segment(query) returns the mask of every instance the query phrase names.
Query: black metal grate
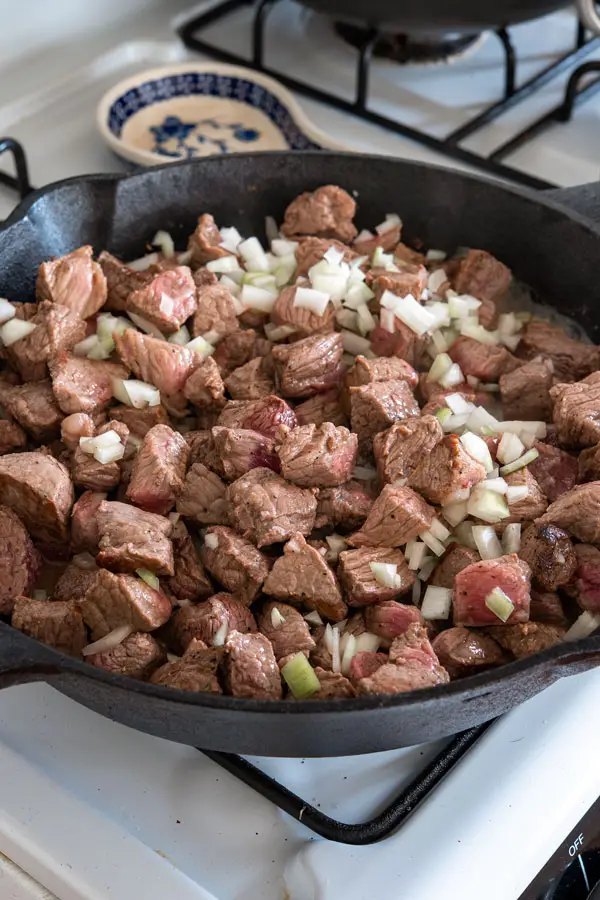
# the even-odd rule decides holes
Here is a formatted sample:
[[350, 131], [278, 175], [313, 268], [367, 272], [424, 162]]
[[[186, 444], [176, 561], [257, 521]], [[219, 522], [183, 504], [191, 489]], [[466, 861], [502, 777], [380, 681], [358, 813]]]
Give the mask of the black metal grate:
[[[373, 111], [369, 106], [369, 82], [370, 66], [374, 48], [383, 36], [376, 28], [365, 29], [362, 43], [358, 46], [354, 101], [348, 101], [334, 94], [291, 77], [266, 65], [264, 56], [265, 34], [268, 16], [279, 0], [224, 0], [207, 11], [185, 22], [177, 31], [185, 47], [227, 63], [251, 67], [276, 79], [293, 91], [379, 126], [416, 142], [451, 159], [470, 165], [489, 174], [531, 187], [544, 189], [558, 186], [512, 167], [501, 161], [553, 123], [569, 121], [575, 106], [600, 89], [600, 77], [579, 89], [581, 79], [591, 71], [600, 72], [600, 63], [589, 63], [572, 72], [563, 102], [487, 156], [480, 155], [461, 146], [464, 139], [480, 130], [564, 72], [600, 46], [600, 37], [587, 40], [584, 27], [578, 23], [574, 48], [554, 61], [534, 76], [517, 87], [517, 56], [507, 28], [498, 29], [495, 33], [504, 48], [505, 72], [505, 86], [503, 98], [445, 137], [439, 138]], [[210, 43], [203, 38], [203, 29], [225, 18], [238, 9], [249, 5], [255, 7], [251, 38], [251, 60]]]

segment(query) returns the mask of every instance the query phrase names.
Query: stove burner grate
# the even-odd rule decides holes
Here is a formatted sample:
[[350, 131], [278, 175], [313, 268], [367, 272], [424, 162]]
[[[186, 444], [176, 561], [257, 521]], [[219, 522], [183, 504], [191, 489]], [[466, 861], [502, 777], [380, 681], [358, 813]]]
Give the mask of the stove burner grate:
[[[383, 32], [379, 36], [373, 48], [373, 57], [389, 60], [400, 65], [447, 63], [462, 58], [479, 45], [483, 36], [478, 34], [470, 35], [443, 35], [438, 37], [414, 36], [406, 34]], [[360, 50], [365, 42], [367, 29], [345, 22], [334, 22], [334, 30], [346, 43]]]

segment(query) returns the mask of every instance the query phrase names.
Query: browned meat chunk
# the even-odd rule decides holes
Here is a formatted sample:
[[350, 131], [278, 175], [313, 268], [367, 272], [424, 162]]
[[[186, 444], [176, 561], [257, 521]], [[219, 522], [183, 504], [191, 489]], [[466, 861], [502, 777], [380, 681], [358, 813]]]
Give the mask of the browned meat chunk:
[[229, 486], [227, 493], [230, 520], [236, 529], [245, 537], [252, 541], [259, 547], [286, 541], [296, 532], [309, 535], [314, 525], [316, 510], [316, 498], [311, 490], [303, 489], [289, 483], [268, 469], [256, 468]]
[[175, 575], [165, 582], [165, 587], [168, 592], [177, 601], [187, 601], [196, 602], [211, 596], [213, 592], [212, 584], [205, 570], [198, 552], [190, 535], [183, 522], [179, 521], [173, 528], [171, 537], [173, 546]]
[[373, 383], [395, 381], [405, 381], [411, 389], [417, 388], [418, 376], [413, 367], [403, 360], [395, 357], [383, 357], [371, 359], [358, 355], [354, 364], [346, 373], [345, 382], [348, 387], [362, 386]]
[[456, 575], [468, 566], [472, 565], [480, 560], [479, 554], [473, 549], [457, 544], [451, 544], [447, 550], [443, 557], [434, 570], [431, 579], [431, 584], [453, 590]]
[[377, 234], [361, 237], [360, 233], [355, 240], [353, 245], [361, 255], [371, 256], [377, 247], [381, 247], [385, 252], [392, 252], [400, 240], [402, 226], [399, 225], [386, 231], [382, 234]]
[[540, 526], [533, 524], [527, 528], [522, 537], [519, 555], [531, 567], [532, 577], [545, 591], [554, 591], [559, 587], [567, 584], [571, 581], [577, 566], [577, 562], [572, 542], [567, 533], [554, 525]]
[[252, 401], [229, 401], [219, 417], [218, 425], [230, 428], [238, 428], [256, 431], [277, 442], [281, 442], [287, 434], [289, 429], [295, 428], [297, 424], [296, 415], [289, 405], [281, 398], [273, 394], [261, 399]]
[[297, 286], [288, 286], [282, 290], [274, 304], [271, 314], [271, 321], [278, 326], [288, 326], [294, 328], [294, 338], [302, 338], [317, 334], [326, 334], [335, 330], [335, 307], [329, 302], [323, 315], [319, 315], [310, 309], [294, 305], [296, 296]]
[[75, 413], [94, 413], [103, 409], [110, 403], [113, 397], [113, 379], [127, 379], [128, 370], [120, 364], [101, 360], [91, 360], [66, 353], [61, 353], [49, 362], [53, 392], [62, 411], [67, 415]]
[[594, 372], [600, 368], [600, 351], [596, 346], [571, 339], [562, 328], [545, 321], [533, 319], [524, 329], [518, 353], [528, 360], [541, 354], [553, 361], [555, 375], [558, 381], [565, 382], [577, 381]]
[[11, 422], [3, 418], [0, 422], [0, 455], [19, 450], [24, 449], [27, 443], [27, 435], [17, 423]]
[[220, 475], [224, 475], [220, 458], [216, 450], [213, 437], [210, 430], [200, 430], [196, 431], [187, 432], [184, 436], [190, 448], [190, 458], [189, 462], [190, 466], [195, 463], [200, 462]]
[[574, 597], [581, 608], [594, 613], [600, 613], [600, 550], [588, 544], [579, 544], [574, 547], [577, 562], [577, 566], [572, 584], [567, 591]]
[[197, 267], [202, 265], [209, 261], [223, 257], [232, 254], [220, 246], [221, 238], [219, 230], [212, 215], [208, 214], [204, 214], [199, 217], [196, 229], [189, 239], [188, 248], [192, 254], [192, 264]]
[[258, 699], [280, 699], [282, 695], [282, 688], [279, 670], [271, 642], [262, 634], [241, 634], [235, 630], [228, 634], [225, 646], [227, 652], [226, 665], [226, 676], [229, 692], [232, 696]]
[[225, 385], [230, 396], [235, 400], [255, 400], [273, 394], [275, 389], [273, 378], [273, 362], [269, 356], [258, 357], [233, 371], [225, 380]]
[[309, 699], [314, 700], [320, 700], [343, 699], [356, 697], [356, 691], [351, 682], [344, 676], [339, 673], [332, 673], [317, 666], [315, 673], [320, 683], [320, 689], [312, 695]]
[[168, 424], [168, 416], [163, 406], [159, 405], [142, 409], [137, 409], [123, 405], [117, 405], [110, 408], [110, 415], [112, 419], [122, 422], [126, 425], [133, 436], [139, 438], [143, 438], [152, 427], [161, 424]]
[[49, 454], [41, 452], [11, 453], [0, 458], [0, 497], [4, 505], [12, 508], [23, 522], [27, 530], [33, 537], [43, 541], [63, 543], [68, 539], [68, 524], [74, 497], [73, 487], [66, 468]]
[[186, 691], [221, 694], [222, 690], [217, 675], [218, 670], [223, 660], [223, 651], [222, 647], [206, 648], [200, 640], [192, 643], [182, 658], [166, 664], [154, 672], [150, 679], [151, 683]]
[[538, 592], [532, 589], [531, 593], [530, 612], [530, 621], [538, 621], [543, 623], [563, 626], [567, 626], [567, 620], [560, 597], [556, 593]]
[[552, 401], [550, 395], [550, 389], [554, 383], [553, 366], [550, 360], [534, 360], [509, 373], [500, 375], [499, 382], [501, 399], [505, 420], [521, 420], [550, 421], [552, 417]]
[[177, 652], [184, 652], [193, 640], [200, 640], [212, 647], [214, 640], [223, 642], [229, 630], [244, 633], [257, 631], [257, 626], [253, 614], [245, 605], [227, 593], [223, 592], [214, 595], [202, 603], [183, 607], [175, 612], [168, 626], [170, 643]]
[[96, 460], [93, 455], [87, 453], [78, 446], [72, 456], [71, 465], [71, 475], [74, 485], [95, 492], [107, 492], [118, 486], [121, 480], [121, 465], [119, 461], [114, 461], [110, 463], [102, 463]]
[[184, 485], [177, 500], [177, 512], [186, 517], [200, 524], [206, 525], [226, 523], [228, 518], [226, 495], [226, 484], [220, 479], [218, 475], [200, 462], [196, 462], [191, 465], [186, 475]]
[[578, 480], [581, 482], [600, 480], [600, 443], [592, 447], [584, 450], [579, 454], [578, 461]]
[[575, 384], [557, 384], [549, 391], [554, 402], [553, 419], [557, 429], [559, 443], [564, 447], [591, 447], [600, 441], [600, 418], [598, 411], [600, 404], [600, 373], [595, 373]]
[[421, 461], [409, 478], [409, 485], [434, 503], [443, 505], [464, 500], [468, 497], [472, 487], [486, 478], [486, 471], [484, 466], [467, 452], [457, 435], [448, 434]]
[[350, 195], [340, 187], [333, 185], [325, 185], [312, 192], [306, 192], [298, 196], [287, 208], [281, 230], [284, 235], [291, 237], [302, 235], [311, 235], [323, 238], [333, 238], [349, 244], [357, 234], [357, 230], [352, 221], [356, 210], [356, 203]]
[[430, 415], [435, 415], [440, 409], [447, 408], [446, 398], [450, 395], [454, 394], [458, 394], [466, 401], [472, 403], [476, 402], [476, 395], [473, 391], [467, 390], [465, 385], [461, 385], [462, 390], [446, 390], [438, 389], [437, 385], [422, 376], [421, 389], [421, 394], [425, 397], [430, 396], [431, 398], [421, 410], [422, 417]]
[[420, 622], [412, 622], [403, 633], [395, 638], [389, 650], [389, 660], [397, 665], [422, 666], [432, 669], [439, 669], [439, 661], [432, 646], [425, 626]]
[[529, 617], [531, 571], [528, 565], [514, 554], [502, 556], [496, 559], [481, 561], [468, 566], [455, 576], [455, 591], [453, 600], [454, 624], [469, 626], [500, 625], [499, 617], [486, 605], [486, 598], [496, 588], [500, 588], [510, 599], [514, 608], [507, 621], [510, 625], [528, 621]]
[[119, 626], [130, 625], [137, 631], [149, 632], [159, 627], [169, 619], [172, 609], [169, 599], [161, 592], [153, 589], [141, 579], [130, 575], [116, 575], [104, 569], [99, 569], [93, 583], [79, 604], [85, 622], [91, 630], [93, 641], [98, 640]]
[[204, 545], [201, 552], [204, 564], [211, 575], [241, 602], [248, 606], [255, 600], [269, 572], [269, 568], [266, 558], [248, 541], [238, 535], [228, 527], [213, 527], [206, 530]]
[[106, 278], [107, 290], [107, 300], [104, 306], [105, 310], [118, 311], [123, 311], [127, 309], [127, 299], [131, 293], [144, 287], [153, 277], [149, 271], [136, 271], [106, 251], [102, 251], [97, 259]]
[[284, 397], [299, 398], [306, 398], [327, 390], [340, 382], [342, 371], [342, 362], [343, 349], [341, 335], [335, 333], [326, 335], [318, 335], [302, 339], [291, 344], [274, 346], [272, 352], [280, 390]]
[[134, 460], [132, 472], [126, 495], [133, 504], [151, 512], [165, 516], [174, 506], [177, 498], [182, 490], [189, 456], [189, 446], [181, 435], [166, 425], [157, 425], [146, 434], [139, 452]]
[[212, 429], [212, 433], [216, 450], [220, 457], [222, 470], [227, 480], [235, 480], [254, 468], [261, 467], [270, 469], [275, 472], [280, 473], [280, 464], [279, 457], [274, 449], [274, 442], [258, 432], [247, 429], [227, 428], [218, 426]]
[[352, 430], [358, 434], [359, 452], [363, 457], [371, 455], [373, 448], [373, 440], [376, 434], [387, 429], [396, 422], [420, 415], [419, 407], [409, 386], [405, 381], [394, 380], [374, 383], [350, 388], [351, 419]]
[[351, 475], [355, 465], [358, 442], [357, 436], [343, 427], [337, 427], [328, 422], [319, 427], [312, 425], [300, 426], [289, 433], [278, 450], [282, 474], [287, 480], [304, 487], [333, 487], [347, 482]]
[[73, 506], [71, 524], [71, 541], [75, 552], [88, 551], [95, 555], [97, 551], [99, 538], [97, 515], [100, 504], [106, 499], [106, 494], [102, 492], [85, 491]]
[[299, 240], [296, 251], [296, 260], [297, 266], [296, 277], [307, 276], [310, 269], [324, 258], [325, 253], [332, 247], [336, 250], [344, 254], [343, 261], [349, 263], [360, 255], [346, 244], [332, 238], [304, 237]]
[[86, 336], [86, 323], [74, 312], [64, 306], [45, 301], [40, 303], [37, 313], [30, 321], [37, 326], [32, 332], [6, 348], [8, 358], [24, 381], [40, 381], [48, 377], [48, 361], [62, 351], [68, 351]]
[[307, 543], [301, 534], [296, 534], [285, 544], [284, 555], [277, 559], [263, 586], [264, 593], [268, 595], [316, 610], [326, 618], [335, 622], [343, 620], [347, 614], [348, 610], [341, 593], [336, 577], [319, 552]]
[[83, 560], [77, 559], [67, 566], [54, 586], [51, 593], [53, 600], [68, 601], [83, 601], [87, 592], [94, 584], [99, 570], [92, 559], [86, 567], [82, 567]]
[[27, 635], [68, 655], [79, 656], [87, 641], [86, 631], [81, 613], [72, 603], [58, 601], [54, 602], [33, 600], [26, 597], [20, 597], [15, 600], [11, 622], [12, 626]]
[[326, 422], [330, 422], [337, 426], [348, 426], [348, 420], [340, 402], [338, 390], [335, 388], [329, 391], [319, 394], [297, 405], [295, 411], [299, 425], [313, 424], [319, 426]]
[[424, 499], [407, 486], [386, 485], [374, 503], [361, 530], [350, 538], [350, 543], [356, 546], [366, 545], [386, 547], [398, 547], [402, 546], [429, 528], [435, 516], [435, 511]]
[[41, 559], [19, 517], [11, 509], [0, 505], [0, 614], [6, 614], [11, 612], [15, 598], [29, 593], [36, 583], [41, 564]]
[[600, 543], [600, 481], [577, 486], [563, 494], [549, 506], [545, 513], [535, 523], [539, 525], [547, 525], [552, 524], [563, 528], [582, 542], [595, 544]]
[[[462, 677], [504, 663], [504, 655], [499, 645], [488, 635], [474, 632], [464, 627], [454, 627], [443, 631], [434, 638], [432, 645], [434, 651], [438, 657], [441, 665], [447, 670], [451, 678]], [[496, 629], [499, 631], [508, 630], [504, 627]]]
[[277, 602], [267, 602], [262, 606], [257, 618], [259, 631], [268, 638], [272, 645], [274, 654], [278, 662], [289, 656], [303, 651], [307, 657], [316, 644], [311, 636], [308, 624], [304, 619], [301, 613], [288, 604]]
[[213, 332], [220, 338], [240, 328], [237, 318], [235, 300], [226, 286], [219, 284], [209, 284], [197, 289], [197, 308], [191, 325], [194, 337], [204, 335], [208, 332]]
[[15, 386], [0, 382], [0, 403], [7, 413], [17, 421], [36, 441], [41, 443], [52, 441], [58, 437], [60, 430], [60, 425], [63, 415], [57, 404], [50, 380], [38, 381]]
[[227, 374], [251, 361], [257, 355], [263, 356], [265, 352], [258, 352], [260, 347], [268, 342], [261, 340], [253, 329], [231, 331], [220, 341], [212, 357], [219, 367], [222, 373]]
[[513, 473], [504, 477], [508, 487], [517, 487], [526, 489], [527, 493], [523, 499], [508, 504], [510, 517], [502, 520], [501, 526], [514, 522], [528, 522], [542, 515], [547, 508], [548, 504], [545, 496], [542, 492], [538, 483], [526, 466]]
[[507, 626], [489, 627], [488, 632], [501, 647], [508, 651], [517, 659], [521, 659], [539, 652], [563, 640], [566, 629], [561, 626], [532, 622]]
[[[394, 599], [410, 590], [415, 580], [414, 573], [409, 570], [403, 553], [399, 550], [376, 547], [367, 547], [358, 550], [342, 551], [339, 556], [338, 576], [344, 591], [344, 595], [349, 606], [363, 606]], [[397, 566], [397, 584], [393, 587], [385, 586], [377, 580], [371, 568], [371, 563], [385, 563]]]
[[393, 425], [388, 429], [376, 435], [373, 440], [373, 449], [381, 482], [391, 484], [402, 478], [409, 478], [422, 460], [428, 457], [443, 437], [443, 430], [435, 416], [425, 415], [406, 419]]
[[139, 632], [134, 632], [113, 649], [86, 657], [87, 662], [97, 667], [113, 673], [143, 680], [147, 680], [154, 670], [166, 663], [167, 659], [166, 652], [150, 634]]
[[188, 403], [183, 393], [186, 381], [203, 359], [198, 354], [188, 348], [171, 343], [128, 329], [122, 335], [114, 334], [117, 350], [124, 364], [134, 372], [137, 378], [154, 385], [160, 392], [163, 405], [172, 415], [182, 415]]
[[364, 613], [366, 627], [368, 631], [381, 637], [386, 641], [392, 641], [398, 636], [406, 632], [409, 626], [414, 623], [424, 623], [421, 614], [417, 608], [410, 604], [405, 604], [392, 600], [377, 603], [366, 607]]
[[534, 445], [540, 455], [528, 467], [529, 471], [536, 479], [543, 493], [551, 504], [560, 496], [573, 488], [577, 482], [578, 472], [578, 466], [577, 459], [566, 452], [548, 443], [536, 441]]
[[356, 685], [361, 679], [370, 677], [382, 666], [389, 662], [388, 654], [381, 652], [362, 651], [354, 655], [351, 661], [349, 675], [352, 683]]
[[420, 299], [427, 284], [428, 273], [423, 265], [403, 265], [401, 272], [396, 272], [377, 267], [370, 269], [366, 277], [366, 282], [375, 293], [378, 301], [386, 290], [400, 297], [404, 297], [410, 294], [416, 299]]
[[437, 666], [437, 671], [424, 666], [412, 665], [397, 665], [388, 663], [381, 666], [370, 676], [360, 679], [357, 684], [357, 689], [359, 696], [377, 694], [388, 695], [407, 692], [434, 686], [445, 683], [449, 680], [448, 675], [441, 666]]
[[94, 437], [96, 430], [96, 426], [93, 418], [85, 413], [76, 413], [64, 418], [61, 423], [61, 440], [69, 451], [74, 452], [80, 445], [80, 438]]
[[482, 300], [497, 302], [505, 295], [512, 281], [512, 273], [506, 266], [489, 253], [483, 250], [470, 249], [460, 260], [452, 276], [452, 287], [460, 294], [468, 294]]
[[156, 275], [149, 283], [132, 292], [127, 299], [127, 311], [139, 315], [166, 333], [176, 332], [196, 310], [196, 287], [190, 269], [186, 266], [177, 266], [165, 270]]
[[508, 373], [519, 367], [521, 363], [505, 347], [480, 342], [471, 337], [461, 336], [453, 343], [448, 352], [454, 362], [458, 363], [464, 375], [474, 376], [487, 383], [492, 382], [497, 382], [500, 376]]
[[124, 503], [103, 501], [98, 509], [99, 552], [97, 558], [98, 565], [120, 572], [133, 572], [140, 568], [146, 568], [158, 575], [174, 575], [173, 547], [169, 538], [173, 524], [167, 519]]
[[58, 259], [42, 263], [39, 267], [36, 286], [36, 295], [38, 300], [48, 300], [69, 308], [83, 318], [89, 318], [102, 307], [107, 297], [107, 284], [105, 276], [100, 265], [93, 261], [93, 248], [88, 244]]
[[315, 527], [320, 528], [328, 526], [345, 531], [351, 531], [362, 526], [373, 504], [373, 500], [366, 492], [360, 483], [356, 481], [349, 481], [344, 484], [333, 488], [321, 489], [317, 496], [317, 509]]
[[379, 357], [397, 357], [403, 359], [412, 366], [418, 369], [423, 367], [426, 351], [429, 341], [428, 337], [420, 337], [405, 324], [395, 319], [395, 332], [389, 332], [379, 324], [369, 334], [372, 350]]

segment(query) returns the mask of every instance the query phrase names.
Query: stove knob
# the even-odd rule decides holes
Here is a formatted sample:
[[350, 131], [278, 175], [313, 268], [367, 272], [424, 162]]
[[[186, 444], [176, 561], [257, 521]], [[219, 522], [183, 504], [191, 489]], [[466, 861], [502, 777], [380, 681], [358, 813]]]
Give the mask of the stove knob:
[[600, 850], [594, 849], [585, 851], [572, 861], [560, 876], [554, 879], [538, 900], [600, 900]]

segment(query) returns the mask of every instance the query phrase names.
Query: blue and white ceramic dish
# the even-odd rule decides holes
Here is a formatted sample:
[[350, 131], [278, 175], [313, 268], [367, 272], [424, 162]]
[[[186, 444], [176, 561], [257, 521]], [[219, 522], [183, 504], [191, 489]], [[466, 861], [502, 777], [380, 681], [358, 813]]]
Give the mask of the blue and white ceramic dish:
[[349, 149], [333, 140], [313, 125], [291, 94], [275, 80], [246, 68], [222, 64], [190, 62], [140, 73], [118, 84], [105, 94], [98, 107], [97, 120], [102, 137], [112, 150], [125, 159], [144, 166], [216, 154], [265, 150]]

